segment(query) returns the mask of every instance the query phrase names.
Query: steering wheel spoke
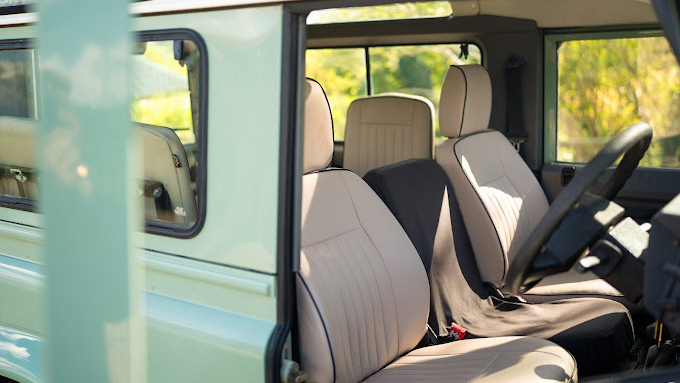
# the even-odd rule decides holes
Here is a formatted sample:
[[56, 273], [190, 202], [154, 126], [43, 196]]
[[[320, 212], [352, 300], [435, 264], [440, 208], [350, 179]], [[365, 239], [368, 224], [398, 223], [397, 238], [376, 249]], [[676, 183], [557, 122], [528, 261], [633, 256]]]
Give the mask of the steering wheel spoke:
[[[623, 217], [624, 209], [611, 201], [623, 186], [639, 163], [650, 144], [653, 135], [651, 126], [645, 123], [637, 123], [628, 127], [608, 142], [565, 188], [553, 202], [548, 211], [522, 246], [510, 264], [503, 289], [504, 293], [515, 295], [521, 294], [528, 286], [549, 275], [568, 270], [578, 259], [585, 249], [589, 247], [613, 225]], [[601, 197], [595, 196], [586, 192], [611, 165], [623, 154], [623, 158], [600, 193]], [[544, 250], [560, 266], [550, 265], [543, 260], [536, 260]]]

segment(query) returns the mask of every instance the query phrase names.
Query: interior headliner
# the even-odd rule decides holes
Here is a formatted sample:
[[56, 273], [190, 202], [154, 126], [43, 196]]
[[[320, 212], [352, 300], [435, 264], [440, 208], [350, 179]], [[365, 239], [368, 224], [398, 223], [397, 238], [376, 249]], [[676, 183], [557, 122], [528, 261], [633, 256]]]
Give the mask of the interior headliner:
[[659, 23], [650, 0], [493, 0], [450, 0], [454, 17], [460, 16], [492, 15], [535, 20], [538, 26], [544, 28], [579, 27], [592, 26]]

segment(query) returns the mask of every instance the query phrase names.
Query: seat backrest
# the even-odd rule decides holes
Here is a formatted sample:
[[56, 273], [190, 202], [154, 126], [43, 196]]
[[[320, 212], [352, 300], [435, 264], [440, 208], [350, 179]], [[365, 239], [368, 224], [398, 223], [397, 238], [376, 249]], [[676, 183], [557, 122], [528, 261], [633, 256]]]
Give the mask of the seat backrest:
[[145, 192], [145, 218], [152, 220], [156, 219], [165, 222], [191, 225], [196, 219], [196, 203], [195, 194], [192, 188], [189, 164], [181, 141], [172, 129], [166, 127], [137, 123], [143, 149], [143, 176], [144, 182], [156, 182], [161, 184], [167, 196], [167, 205], [164, 209], [157, 204], [155, 196], [148, 196]]
[[431, 300], [430, 304], [429, 325], [439, 337], [447, 337], [451, 321], [470, 330], [476, 331], [484, 321], [485, 316], [489, 313], [493, 314], [493, 304], [479, 274], [472, 248], [463, 221], [458, 202], [446, 173], [435, 161], [426, 159], [412, 159], [370, 170], [363, 178], [366, 182], [384, 202], [403, 227], [420, 256], [428, 276]]
[[433, 158], [434, 122], [434, 109], [430, 101], [425, 98], [397, 93], [387, 93], [378, 95], [365, 97], [354, 100], [350, 105], [348, 111], [345, 135], [343, 167], [363, 176], [370, 169], [412, 158]]
[[35, 200], [39, 197], [36, 182], [36, 160], [34, 148], [34, 138], [37, 128], [37, 121], [33, 119], [16, 117], [0, 116], [0, 195]]
[[492, 100], [491, 83], [486, 69], [478, 65], [451, 66], [446, 74], [441, 92], [439, 121], [441, 134], [450, 138], [436, 147], [436, 161], [443, 167], [450, 179], [461, 205], [464, 221], [472, 243], [478, 266], [483, 279], [499, 287], [503, 285], [508, 266], [525, 240], [548, 209], [547, 198], [532, 172], [503, 134], [496, 130], [488, 129]]
[[308, 80], [305, 84], [304, 174], [302, 184], [301, 243], [300, 266], [296, 282], [301, 358], [301, 367], [308, 372], [310, 382], [359, 382], [374, 373], [399, 356], [415, 347], [424, 334], [428, 315], [429, 295], [427, 278], [418, 254], [394, 216], [363, 180], [350, 171], [339, 169], [325, 169], [330, 162], [333, 147], [329, 108], [323, 91], [318, 83]]

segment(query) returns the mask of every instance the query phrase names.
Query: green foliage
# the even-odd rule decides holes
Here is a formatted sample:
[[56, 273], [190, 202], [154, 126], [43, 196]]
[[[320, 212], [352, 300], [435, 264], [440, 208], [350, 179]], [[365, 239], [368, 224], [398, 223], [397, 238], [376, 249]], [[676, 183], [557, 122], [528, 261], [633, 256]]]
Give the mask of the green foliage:
[[436, 2], [416, 3], [406, 3], [385, 5], [381, 6], [335, 9], [315, 11], [311, 13], [307, 20], [308, 24], [317, 24], [374, 20], [393, 19], [415, 18], [439, 16], [447, 16], [451, 14], [451, 7], [448, 1], [434, 1]]
[[[195, 136], [192, 128], [193, 126], [190, 93], [186, 91], [163, 91], [163, 77], [158, 73], [144, 73], [147, 83], [142, 83], [159, 90], [152, 94], [132, 99], [130, 111], [132, 120], [138, 122], [173, 128], [184, 145], [195, 142]], [[146, 43], [146, 49], [143, 56], [173, 73], [178, 74], [184, 79], [188, 78], [187, 66], [180, 66], [178, 61], [174, 59], [173, 48], [173, 41], [156, 41]], [[141, 70], [145, 67], [136, 68], [132, 70]]]
[[600, 40], [584, 40], [564, 42], [559, 50], [558, 72], [559, 76], [558, 97], [558, 161], [587, 162], [609, 139], [629, 125], [639, 121], [649, 122], [654, 128], [654, 141], [640, 165], [651, 166], [680, 167], [680, 128], [677, 124], [680, 114], [680, 71], [674, 57], [664, 37]]
[[[425, 97], [431, 101], [438, 111], [439, 95], [444, 76], [450, 65], [481, 63], [481, 53], [478, 47], [469, 44], [469, 56], [461, 59], [461, 44], [439, 44], [430, 45], [368, 47], [371, 74], [372, 94], [391, 92], [398, 92]], [[347, 110], [351, 102], [356, 98], [367, 95], [365, 56], [364, 48], [350, 48], [346, 49], [311, 49], [307, 51], [306, 62], [307, 76], [319, 81], [326, 91], [333, 114], [335, 140], [343, 140], [345, 128]], [[442, 140], [436, 121], [436, 138], [438, 142]]]

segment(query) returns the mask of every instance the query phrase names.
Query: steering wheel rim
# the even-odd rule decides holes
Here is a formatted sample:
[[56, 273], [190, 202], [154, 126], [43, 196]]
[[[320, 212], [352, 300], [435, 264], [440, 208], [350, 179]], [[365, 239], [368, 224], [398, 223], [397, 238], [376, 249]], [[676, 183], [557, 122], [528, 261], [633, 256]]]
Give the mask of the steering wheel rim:
[[650, 125], [640, 122], [631, 125], [611, 139], [579, 173], [573, 178], [552, 203], [549, 209], [526, 240], [509, 266], [503, 290], [509, 294], [516, 295], [523, 292], [524, 283], [532, 269], [532, 264], [544, 245], [561, 222], [587, 191], [598, 179], [620, 156], [624, 155], [611, 177], [599, 193], [602, 197], [612, 200], [624, 185], [636, 167], [651, 143], [653, 133]]

